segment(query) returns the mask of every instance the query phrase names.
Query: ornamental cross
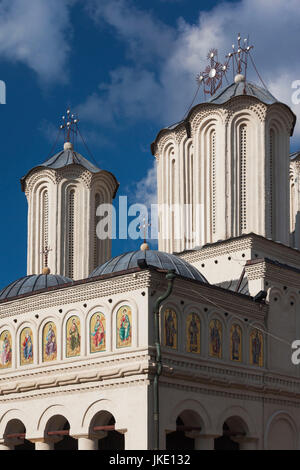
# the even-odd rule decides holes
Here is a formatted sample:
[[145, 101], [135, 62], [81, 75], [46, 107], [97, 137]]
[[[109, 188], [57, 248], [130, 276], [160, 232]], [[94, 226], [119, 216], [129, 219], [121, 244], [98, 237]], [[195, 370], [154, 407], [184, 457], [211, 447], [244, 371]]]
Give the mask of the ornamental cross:
[[233, 71], [234, 75], [236, 69], [236, 73], [241, 74], [243, 73], [246, 77], [248, 62], [248, 56], [253, 48], [254, 46], [249, 46], [249, 38], [245, 38], [242, 42], [241, 34], [239, 32], [237, 39], [238, 43], [236, 48], [235, 44], [232, 45], [232, 51], [226, 56], [229, 60], [232, 59], [233, 67]]
[[207, 59], [209, 59], [210, 63], [205, 69], [205, 70], [197, 75], [197, 81], [199, 85], [204, 85], [204, 93], [209, 94], [213, 96], [217, 90], [221, 87], [224, 78], [228, 69], [228, 64], [229, 60], [223, 64], [219, 62], [218, 57], [218, 53], [217, 49], [211, 49], [207, 55]]
[[65, 131], [65, 138], [66, 142], [70, 142], [71, 133], [76, 134], [77, 134], [77, 125], [79, 121], [79, 120], [76, 115], [71, 113], [70, 109], [68, 109], [66, 113], [66, 116], [62, 116], [62, 120], [63, 122], [61, 126], [60, 125], [60, 129]]
[[46, 267], [48, 267], [48, 257], [49, 253], [53, 250], [49, 248], [51, 247], [46, 246], [42, 252], [41, 253], [44, 257], [45, 268]]
[[146, 222], [146, 217], [144, 217], [143, 222], [143, 226], [141, 223], [139, 226], [140, 231], [143, 231], [144, 235], [144, 243], [146, 243], [146, 242], [148, 227], [151, 227], [151, 224], [147, 223]]

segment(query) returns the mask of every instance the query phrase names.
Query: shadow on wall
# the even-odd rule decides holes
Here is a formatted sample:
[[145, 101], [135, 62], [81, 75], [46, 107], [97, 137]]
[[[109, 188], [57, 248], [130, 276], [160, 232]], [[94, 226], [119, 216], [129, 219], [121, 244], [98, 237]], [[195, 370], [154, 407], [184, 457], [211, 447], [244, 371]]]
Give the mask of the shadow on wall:
[[294, 240], [294, 246], [299, 249], [300, 249], [300, 211], [298, 211], [296, 215], [295, 225]]
[[295, 228], [294, 232], [291, 233], [291, 246], [300, 250], [300, 211], [298, 211], [295, 217]]

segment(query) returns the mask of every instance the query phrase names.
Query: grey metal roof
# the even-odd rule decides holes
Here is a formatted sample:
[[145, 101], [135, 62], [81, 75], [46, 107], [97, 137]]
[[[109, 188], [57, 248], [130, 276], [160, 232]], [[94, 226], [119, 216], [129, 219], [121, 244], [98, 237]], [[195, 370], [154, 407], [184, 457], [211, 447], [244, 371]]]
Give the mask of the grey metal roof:
[[222, 89], [214, 96], [209, 100], [210, 103], [219, 104], [224, 104], [232, 98], [236, 96], [251, 96], [256, 98], [262, 102], [269, 105], [270, 105], [275, 103], [279, 101], [267, 90], [261, 87], [250, 82], [241, 82], [237, 83], [234, 83]]
[[40, 274], [42, 275], [31, 275], [23, 277], [13, 282], [6, 287], [0, 291], [0, 300], [2, 300], [30, 293], [51, 287], [54, 287], [73, 282], [71, 279], [63, 276], [50, 274], [48, 275]]
[[37, 168], [46, 167], [53, 169], [59, 169], [73, 164], [77, 164], [82, 166], [88, 170], [93, 173], [97, 173], [101, 171], [101, 169], [94, 165], [85, 158], [80, 154], [72, 149], [67, 149], [60, 152], [56, 154], [43, 163], [31, 169], [21, 180], [22, 184], [24, 182], [28, 175], [31, 171]]
[[133, 268], [138, 267], [138, 260], [145, 260], [148, 265], [161, 269], [166, 270], [174, 269], [178, 275], [191, 279], [203, 282], [208, 283], [204, 276], [194, 267], [184, 260], [180, 259], [175, 255], [163, 252], [151, 250], [145, 251], [141, 250], [127, 253], [115, 257], [94, 270], [90, 277], [94, 277], [106, 274], [123, 271]]
[[68, 149], [69, 150], [64, 150], [56, 154], [45, 162], [40, 165], [51, 168], [57, 169], [73, 164], [77, 164], [81, 165], [93, 173], [98, 173], [101, 169], [94, 165], [85, 158], [80, 154], [74, 150]]
[[298, 152], [295, 152], [291, 154], [290, 155], [290, 159], [292, 160], [296, 160], [299, 156], [300, 158], [300, 151], [296, 151]]
[[[240, 281], [238, 279], [236, 280], [226, 281], [219, 283], [215, 284], [219, 287], [223, 287], [221, 288], [235, 292], [236, 292], [236, 290]], [[248, 279], [246, 278], [244, 278], [242, 282], [238, 291], [238, 293], [244, 294], [246, 295], [250, 295], [249, 288]]]
[[[278, 103], [283, 105], [293, 114], [294, 120], [293, 127], [291, 131], [292, 136], [296, 120], [296, 116], [286, 104], [280, 102], [267, 90], [257, 85], [250, 82], [244, 82], [233, 83], [223, 88], [219, 91], [208, 101], [203, 101], [193, 106], [189, 111], [186, 117], [182, 120], [160, 130], [155, 139], [151, 145], [151, 151], [153, 155], [155, 154], [156, 144], [162, 134], [168, 132], [175, 130], [181, 125], [183, 124], [188, 127], [190, 124], [189, 119], [195, 108], [209, 104], [216, 105], [223, 105], [231, 99], [238, 96], [250, 96], [254, 97], [267, 105], [272, 105]], [[190, 138], [190, 132], [187, 127], [187, 134]]]

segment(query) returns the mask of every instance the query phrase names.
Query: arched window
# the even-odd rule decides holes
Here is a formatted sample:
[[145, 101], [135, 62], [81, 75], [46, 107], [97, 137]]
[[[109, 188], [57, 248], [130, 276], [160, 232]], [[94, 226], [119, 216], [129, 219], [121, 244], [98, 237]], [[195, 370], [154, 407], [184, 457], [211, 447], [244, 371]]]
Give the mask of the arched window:
[[95, 196], [95, 204], [94, 223], [95, 230], [94, 235], [94, 268], [96, 268], [100, 263], [99, 257], [100, 255], [100, 251], [99, 240], [96, 232], [97, 226], [97, 218], [96, 213], [97, 209], [100, 204], [100, 195], [97, 193]]
[[213, 130], [210, 135], [210, 192], [210, 217], [211, 221], [212, 233], [215, 234], [216, 232], [216, 132], [217, 131]]
[[184, 153], [183, 165], [184, 191], [184, 211], [183, 213], [185, 225], [184, 235], [186, 240], [186, 246], [192, 248], [194, 240], [195, 225], [194, 210], [195, 210], [194, 205], [194, 158], [192, 142], [191, 140], [185, 142], [183, 147]]
[[171, 170], [170, 174], [171, 178], [170, 185], [171, 185], [170, 196], [170, 204], [171, 224], [171, 252], [175, 251], [175, 241], [176, 237], [175, 228], [175, 159], [172, 159], [171, 164]]
[[46, 267], [45, 264], [45, 258], [42, 254], [48, 246], [49, 242], [49, 201], [48, 190], [44, 190], [41, 194], [41, 231], [42, 229], [41, 236], [41, 248], [40, 252], [42, 257], [42, 267]]
[[74, 276], [74, 249], [75, 235], [74, 231], [75, 225], [74, 221], [75, 219], [75, 190], [73, 189], [69, 192], [68, 203], [68, 209], [67, 207], [68, 213], [67, 221], [68, 227], [68, 274], [67, 272], [68, 277], [73, 278]]
[[240, 191], [240, 232], [243, 233], [247, 228], [247, 212], [246, 208], [247, 202], [246, 181], [247, 169], [247, 129], [246, 125], [241, 125], [239, 131], [239, 150], [240, 170], [239, 175], [240, 185], [239, 183]]
[[274, 195], [274, 190], [275, 184], [274, 177], [274, 173], [275, 145], [275, 134], [274, 129], [270, 130], [269, 150], [270, 156], [269, 175], [270, 181], [269, 190], [270, 224], [271, 238], [275, 238], [275, 217], [274, 210], [275, 206]]

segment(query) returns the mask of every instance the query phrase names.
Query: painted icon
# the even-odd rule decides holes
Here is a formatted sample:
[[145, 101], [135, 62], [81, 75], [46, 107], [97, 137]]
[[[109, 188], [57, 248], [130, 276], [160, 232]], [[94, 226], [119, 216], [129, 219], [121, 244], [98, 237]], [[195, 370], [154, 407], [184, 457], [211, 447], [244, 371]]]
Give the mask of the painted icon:
[[5, 368], [10, 368], [12, 365], [12, 342], [11, 335], [9, 331], [3, 331], [0, 336], [0, 368], [4, 369]]
[[250, 362], [251, 364], [259, 367], [263, 367], [263, 336], [262, 334], [259, 330], [255, 329], [251, 331], [250, 338]]
[[22, 331], [20, 339], [20, 347], [21, 365], [25, 365], [32, 364], [33, 362], [33, 352], [34, 354], [33, 345], [33, 336], [31, 328], [24, 328]]
[[196, 353], [200, 354], [200, 320], [197, 314], [193, 313], [192, 313], [188, 316], [187, 321], [187, 352]]
[[177, 323], [177, 316], [175, 311], [171, 309], [166, 309], [164, 312], [164, 345], [168, 347], [173, 349], [177, 349], [178, 342], [177, 331], [178, 330]]
[[241, 362], [242, 360], [242, 331], [239, 325], [235, 324], [231, 326], [230, 341], [231, 359], [232, 361]]
[[123, 306], [118, 310], [117, 315], [117, 348], [128, 347], [132, 346], [132, 312], [130, 306]]
[[57, 360], [57, 335], [56, 326], [53, 322], [49, 322], [44, 326], [43, 333], [43, 362], [48, 362], [52, 361]]
[[93, 353], [103, 351], [106, 349], [106, 322], [104, 314], [100, 313], [96, 313], [91, 317], [90, 324], [90, 352]]
[[68, 357], [72, 357], [79, 356], [80, 354], [81, 337], [80, 334], [80, 321], [78, 317], [76, 316], [72, 316], [68, 319], [66, 328], [67, 342], [67, 347], [66, 356]]
[[215, 319], [210, 322], [210, 328], [209, 326], [210, 333], [209, 352], [209, 356], [221, 359], [222, 357], [222, 326], [219, 320]]

